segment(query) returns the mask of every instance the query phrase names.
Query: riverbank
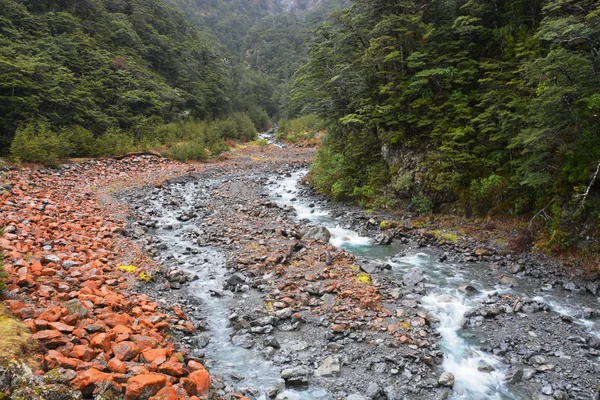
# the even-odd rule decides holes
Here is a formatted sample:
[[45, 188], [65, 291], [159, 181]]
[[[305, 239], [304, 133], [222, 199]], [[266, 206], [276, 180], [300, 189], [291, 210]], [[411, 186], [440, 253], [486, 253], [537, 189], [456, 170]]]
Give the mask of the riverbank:
[[[485, 244], [423, 229], [357, 208], [332, 204], [296, 183], [298, 171], [306, 167], [312, 156], [311, 149], [280, 149], [270, 146], [266, 149], [246, 147], [213, 163], [185, 165], [149, 156], [71, 164], [59, 171], [9, 171], [5, 181], [10, 183], [2, 197], [3, 223], [9, 226], [1, 244], [8, 254], [7, 269], [11, 274], [7, 291], [13, 314], [23, 319], [58, 363], [36, 354], [40, 377], [56, 365], [66, 378], [61, 383], [66, 391], [85, 378], [85, 395], [108, 390], [115, 394], [126, 392], [137, 376], [150, 376], [171, 385], [178, 398], [192, 395], [188, 376], [205, 367], [213, 374], [210, 396], [217, 398], [249, 397], [310, 398], [448, 398], [453, 392], [449, 381], [440, 377], [454, 368], [447, 360], [487, 361], [486, 365], [460, 365], [455, 375], [454, 394], [475, 394], [468, 377], [484, 378], [504, 397], [594, 398], [598, 362], [593, 334], [598, 313], [592, 285], [567, 278], [541, 258], [505, 254], [497, 243]], [[170, 353], [164, 360], [147, 362], [144, 348], [124, 363], [124, 372], [112, 372], [118, 358], [114, 348], [128, 349], [134, 335], [156, 338], [152, 346]], [[324, 231], [310, 228], [334, 220], [331, 241], [347, 251], [328, 245]], [[86, 318], [61, 307], [73, 299], [82, 303]], [[460, 338], [460, 346], [449, 349], [447, 331]], [[454, 349], [482, 352], [476, 358], [453, 353]], [[367, 246], [369, 238], [393, 242], [386, 246]], [[122, 302], [115, 305], [95, 298], [114, 295]], [[54, 323], [44, 313], [53, 307], [60, 314]], [[91, 340], [104, 332], [106, 350]], [[125, 322], [112, 326], [106, 322], [106, 313]], [[540, 327], [557, 325], [558, 336]], [[478, 392], [494, 396], [488, 384]], [[88, 332], [84, 327], [99, 325], [98, 331]], [[122, 336], [122, 325], [134, 329]], [[466, 281], [477, 293], [461, 287]]]

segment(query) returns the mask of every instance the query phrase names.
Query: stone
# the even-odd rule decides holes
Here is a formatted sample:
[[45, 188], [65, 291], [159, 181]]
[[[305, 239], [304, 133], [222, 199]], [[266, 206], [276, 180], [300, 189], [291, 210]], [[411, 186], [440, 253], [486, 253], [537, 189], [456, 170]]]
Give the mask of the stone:
[[64, 305], [70, 315], [77, 315], [81, 318], [85, 317], [88, 313], [88, 309], [77, 299], [74, 299], [67, 301]]
[[331, 377], [339, 375], [341, 368], [341, 366], [339, 358], [334, 356], [328, 356], [321, 365], [316, 371], [315, 375], [325, 377]]
[[421, 282], [425, 279], [421, 270], [417, 268], [414, 268], [409, 272], [403, 275], [402, 280], [404, 285], [410, 287], [414, 286]]
[[331, 237], [331, 233], [330, 232], [327, 228], [323, 227], [313, 227], [308, 229], [308, 231], [304, 234], [304, 238], [306, 239], [315, 240], [320, 240], [326, 243], [328, 243]]
[[78, 374], [76, 378], [71, 382], [73, 389], [81, 391], [85, 397], [90, 397], [96, 388], [100, 386], [103, 382], [107, 382], [113, 384], [118, 385], [114, 380], [111, 374], [104, 373], [94, 368], [91, 368], [87, 370]]
[[445, 371], [440, 376], [438, 380], [438, 383], [443, 386], [450, 387], [454, 385], [455, 380], [455, 376], [451, 372]]
[[111, 372], [116, 373], [124, 374], [127, 372], [127, 368], [124, 362], [116, 358], [111, 358], [113, 359], [110, 359], [107, 365], [108, 368]]
[[112, 348], [114, 355], [114, 357], [120, 360], [125, 361], [129, 361], [136, 357], [139, 354], [139, 350], [136, 344], [130, 341], [124, 341], [119, 343], [113, 344]]
[[181, 380], [186, 391], [191, 395], [203, 396], [207, 395], [210, 387], [211, 380], [210, 375], [206, 369], [202, 368], [189, 374], [188, 377]]
[[174, 387], [170, 386], [169, 386], [162, 388], [157, 394], [149, 398], [149, 400], [178, 400], [179, 398], [176, 391]]
[[161, 389], [165, 387], [167, 380], [165, 376], [157, 374], [146, 374], [142, 375], [138, 375], [131, 378], [127, 381], [127, 387], [125, 395], [125, 400], [148, 399], [157, 394]]
[[505, 376], [505, 380], [509, 383], [513, 384], [518, 382], [522, 380], [523, 378], [524, 373], [523, 369], [519, 368], [513, 368], [508, 371]]

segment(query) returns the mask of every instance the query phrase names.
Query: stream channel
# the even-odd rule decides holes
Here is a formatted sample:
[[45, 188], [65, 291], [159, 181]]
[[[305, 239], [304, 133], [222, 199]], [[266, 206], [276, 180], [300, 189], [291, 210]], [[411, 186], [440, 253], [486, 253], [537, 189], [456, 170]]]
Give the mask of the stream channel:
[[[494, 293], [522, 298], [533, 298], [548, 305], [552, 313], [571, 316], [574, 324], [581, 325], [592, 335], [599, 335], [598, 324], [590, 319], [581, 318], [580, 309], [593, 304], [596, 299], [569, 298], [551, 290], [541, 291], [539, 281], [522, 279], [517, 289], [498, 284], [497, 276], [486, 272], [488, 268], [485, 263], [457, 264], [439, 261], [439, 256], [422, 249], [409, 249], [396, 242], [389, 246], [371, 246], [371, 238], [360, 235], [356, 230], [342, 228], [343, 223], [332, 215], [325, 204], [304, 196], [298, 182], [307, 171], [301, 170], [285, 177], [271, 176], [264, 188], [272, 200], [281, 206], [294, 206], [298, 219], [313, 225], [326, 226], [332, 235], [330, 243], [360, 257], [385, 262], [393, 268], [387, 274], [402, 276], [417, 268], [425, 276], [430, 289], [420, 300], [421, 305], [437, 322], [435, 326], [440, 336], [443, 363], [439, 372], [448, 371], [455, 376], [452, 399], [524, 399], [529, 397], [506, 384], [506, 375], [509, 369], [502, 358], [480, 349], [482, 341], [470, 331], [465, 316]], [[151, 229], [150, 235], [170, 250], [158, 253], [166, 267], [174, 266], [188, 273], [208, 277], [191, 283], [187, 292], [201, 300], [207, 322], [208, 345], [196, 347], [195, 354], [206, 358], [206, 364], [213, 374], [235, 378], [259, 398], [266, 398], [279, 390], [278, 399], [325, 399], [334, 398], [326, 390], [318, 388], [300, 391], [283, 389], [279, 367], [261, 357], [258, 352], [231, 341], [230, 314], [234, 308], [244, 302], [255, 304], [260, 301], [259, 294], [249, 289], [242, 298], [222, 289], [227, 278], [226, 253], [217, 247], [202, 247], [194, 246], [202, 227], [201, 221], [209, 215], [202, 215], [203, 203], [211, 200], [220, 184], [220, 178], [208, 181], [188, 181], [170, 185], [170, 193], [155, 188], [143, 202], [161, 229]], [[468, 284], [476, 289], [476, 294], [468, 296], [458, 289]], [[182, 210], [193, 210], [198, 218], [181, 218]], [[179, 200], [175, 203], [169, 203], [173, 197]]]

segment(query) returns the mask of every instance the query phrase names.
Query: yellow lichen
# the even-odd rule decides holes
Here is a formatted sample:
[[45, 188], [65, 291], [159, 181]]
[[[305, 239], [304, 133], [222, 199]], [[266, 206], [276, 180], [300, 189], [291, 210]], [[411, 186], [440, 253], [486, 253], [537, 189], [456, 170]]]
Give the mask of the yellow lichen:
[[372, 281], [371, 276], [365, 273], [360, 273], [354, 278], [357, 280], [362, 283], [367, 284], [372, 284]]
[[127, 265], [129, 266], [117, 266], [117, 269], [124, 272], [129, 273], [131, 273], [137, 270], [138, 268], [138, 267], [131, 265]]
[[146, 283], [150, 282], [153, 278], [153, 276], [149, 274], [143, 272], [138, 275], [138, 280], [139, 280]]
[[350, 265], [349, 268], [355, 271], [359, 271], [360, 269], [359, 267], [354, 265]]

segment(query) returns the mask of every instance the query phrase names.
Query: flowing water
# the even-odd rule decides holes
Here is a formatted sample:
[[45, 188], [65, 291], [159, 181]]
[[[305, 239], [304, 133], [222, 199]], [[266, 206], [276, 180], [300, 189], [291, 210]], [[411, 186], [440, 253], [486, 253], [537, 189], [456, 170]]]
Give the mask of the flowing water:
[[[510, 392], [504, 382], [506, 367], [499, 358], [479, 350], [480, 342], [463, 329], [465, 314], [484, 301], [489, 293], [504, 293], [523, 296], [535, 292], [533, 286], [521, 285], [518, 293], [513, 289], [496, 285], [497, 277], [483, 264], [460, 265], [440, 262], [433, 255], [422, 252], [407, 254], [405, 246], [397, 244], [389, 246], [372, 246], [368, 238], [351, 229], [346, 229], [324, 208], [307, 198], [303, 198], [297, 186], [305, 171], [300, 171], [282, 180], [274, 179], [267, 187], [274, 201], [295, 208], [298, 219], [327, 227], [332, 234], [331, 243], [356, 255], [386, 262], [392, 266], [392, 273], [401, 276], [415, 268], [420, 269], [435, 288], [420, 301], [431, 315], [439, 320], [438, 330], [444, 355], [443, 369], [455, 374], [454, 399], [519, 399], [519, 394]], [[201, 299], [208, 323], [210, 341], [203, 350], [207, 365], [213, 373], [239, 382], [238, 388], [245, 386], [257, 398], [263, 398], [272, 387], [283, 387], [279, 367], [266, 360], [256, 351], [235, 345], [230, 340], [231, 329], [229, 319], [232, 308], [244, 303], [255, 304], [256, 300], [252, 291], [235, 295], [222, 289], [226, 278], [226, 257], [223, 251], [214, 247], [198, 247], [195, 240], [201, 232], [204, 215], [184, 222], [180, 218], [182, 211], [191, 210], [202, 215], [206, 202], [210, 201], [210, 193], [220, 185], [220, 180], [207, 182], [195, 181], [171, 185], [167, 191], [154, 190], [147, 206], [158, 227], [150, 232], [156, 242], [165, 243], [168, 250], [160, 252], [163, 265], [176, 267], [187, 272], [209, 278], [193, 281], [189, 287], [189, 293]], [[559, 298], [550, 291], [538, 299], [550, 305], [554, 311], [574, 317], [574, 322], [582, 325], [593, 331], [595, 322], [577, 316], [583, 306], [575, 300]], [[328, 393], [317, 388], [306, 391], [284, 391], [280, 398], [295, 399], [330, 399]], [[464, 284], [473, 285], [479, 292], [474, 296], [465, 296], [457, 289]], [[478, 370], [482, 365], [492, 367], [490, 373]], [[171, 202], [177, 198], [177, 205]]]
[[[454, 391], [454, 399], [516, 399], [521, 398], [520, 394], [509, 391], [505, 383], [507, 368], [500, 359], [491, 354], [480, 351], [477, 338], [469, 337], [463, 327], [466, 314], [480, 304], [492, 293], [517, 295], [524, 297], [535, 291], [533, 286], [528, 287], [526, 281], [517, 290], [497, 285], [497, 276], [490, 274], [485, 264], [472, 264], [468, 266], [449, 263], [440, 263], [435, 256], [424, 253], [403, 254], [397, 246], [372, 246], [369, 238], [361, 236], [355, 231], [342, 228], [339, 221], [332, 217], [330, 213], [310, 200], [302, 197], [298, 188], [298, 182], [307, 171], [299, 171], [276, 183], [271, 183], [269, 187], [273, 199], [281, 205], [292, 205], [296, 210], [298, 219], [302, 220], [306, 219], [313, 223], [327, 227], [332, 235], [330, 243], [354, 254], [380, 261], [385, 261], [391, 266], [394, 274], [401, 276], [414, 268], [420, 269], [435, 287], [421, 302], [431, 315], [440, 321], [437, 329], [441, 336], [441, 346], [444, 354], [443, 369], [454, 374], [455, 378]], [[569, 304], [550, 293], [539, 299], [548, 304], [554, 312], [574, 316], [585, 306], [576, 302]], [[476, 287], [478, 295], [466, 296], [457, 289], [466, 284]], [[575, 317], [573, 321], [592, 329], [594, 322], [586, 319]], [[492, 371], [490, 372], [479, 371], [480, 366]]]
[[[280, 369], [264, 358], [256, 351], [235, 345], [230, 340], [231, 328], [229, 318], [233, 308], [251, 300], [254, 293], [236, 294], [235, 299], [232, 293], [223, 290], [226, 276], [226, 257], [223, 251], [214, 247], [198, 247], [196, 241], [202, 220], [191, 219], [185, 222], [178, 219], [183, 210], [202, 210], [200, 199], [210, 199], [210, 188], [219, 186], [219, 181], [208, 182], [193, 182], [171, 185], [169, 192], [155, 191], [150, 199], [150, 204], [159, 227], [150, 232], [156, 241], [166, 244], [169, 252], [161, 252], [162, 263], [166, 266], [175, 266], [185, 272], [205, 277], [190, 283], [188, 287], [189, 293], [202, 301], [208, 324], [210, 340], [204, 351], [207, 366], [213, 375], [222, 376], [239, 382], [238, 388], [246, 387], [249, 393], [254, 393], [254, 398], [265, 399], [268, 391], [275, 387], [283, 388], [283, 382], [280, 378]], [[328, 398], [327, 393], [317, 388], [301, 392], [290, 390], [282, 391], [282, 397], [288, 399], [306, 400]], [[174, 207], [171, 202], [173, 198], [177, 199], [178, 205]]]

